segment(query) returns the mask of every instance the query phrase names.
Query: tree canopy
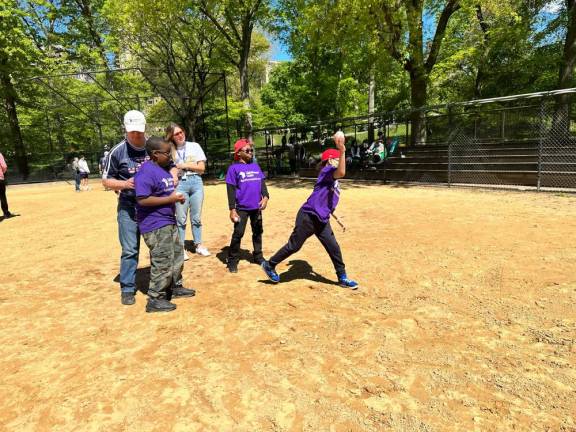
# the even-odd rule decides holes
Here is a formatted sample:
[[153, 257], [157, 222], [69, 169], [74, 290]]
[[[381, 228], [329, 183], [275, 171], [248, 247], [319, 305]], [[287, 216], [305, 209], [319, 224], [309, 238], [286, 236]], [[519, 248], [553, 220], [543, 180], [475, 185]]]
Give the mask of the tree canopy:
[[[195, 139], [207, 139], [210, 134], [223, 139], [226, 105], [230, 123], [241, 134], [250, 133], [251, 129], [302, 123], [442, 103], [570, 87], [574, 85], [573, 69], [576, 58], [576, 12], [574, 0], [316, 0], [174, 0], [0, 0], [0, 95], [2, 103], [0, 150], [17, 159], [21, 171], [25, 175], [30, 154], [80, 151], [98, 151], [121, 133], [119, 126], [123, 110], [140, 107], [159, 124], [171, 120], [181, 123]], [[279, 64], [270, 62], [269, 46], [279, 41], [287, 47], [293, 59]], [[415, 113], [413, 120], [414, 140], [424, 140], [426, 132]]]

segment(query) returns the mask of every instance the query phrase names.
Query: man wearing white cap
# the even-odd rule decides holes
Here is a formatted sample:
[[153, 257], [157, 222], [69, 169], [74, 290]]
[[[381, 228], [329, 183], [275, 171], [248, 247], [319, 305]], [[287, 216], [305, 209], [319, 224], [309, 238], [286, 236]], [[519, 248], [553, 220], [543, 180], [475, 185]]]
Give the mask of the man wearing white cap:
[[136, 274], [139, 256], [140, 236], [135, 216], [136, 202], [133, 177], [145, 160], [149, 159], [145, 149], [146, 138], [145, 133], [146, 121], [143, 112], [132, 110], [126, 113], [124, 117], [125, 139], [111, 149], [105, 160], [102, 175], [102, 182], [104, 187], [118, 192], [118, 198], [117, 217], [120, 243], [122, 248], [120, 267], [121, 302], [125, 305], [131, 305], [135, 303], [136, 282]]

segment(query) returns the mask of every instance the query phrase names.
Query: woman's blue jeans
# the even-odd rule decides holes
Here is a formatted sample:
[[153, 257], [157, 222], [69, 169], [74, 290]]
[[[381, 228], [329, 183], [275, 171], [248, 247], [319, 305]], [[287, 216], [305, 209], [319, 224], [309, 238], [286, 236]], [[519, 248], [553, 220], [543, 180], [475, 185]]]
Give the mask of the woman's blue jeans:
[[202, 231], [201, 214], [204, 196], [203, 182], [201, 176], [197, 175], [189, 175], [185, 178], [181, 179], [177, 187], [177, 191], [183, 194], [187, 200], [183, 203], [176, 203], [176, 218], [179, 236], [182, 244], [184, 244], [188, 214], [190, 215], [191, 228], [194, 244], [202, 244]]

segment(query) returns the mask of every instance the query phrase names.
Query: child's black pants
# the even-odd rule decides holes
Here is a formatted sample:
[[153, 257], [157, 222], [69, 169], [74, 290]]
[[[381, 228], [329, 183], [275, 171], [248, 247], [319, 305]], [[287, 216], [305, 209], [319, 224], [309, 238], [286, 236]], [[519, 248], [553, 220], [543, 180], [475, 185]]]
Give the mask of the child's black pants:
[[8, 204], [6, 196], [6, 184], [5, 180], [0, 180], [0, 196], [1, 208], [3, 212], [4, 216], [8, 216], [10, 214], [8, 206]]
[[228, 262], [238, 263], [239, 259], [241, 240], [244, 235], [248, 219], [250, 219], [252, 232], [253, 250], [253, 258], [255, 262], [259, 262], [263, 259], [262, 246], [262, 235], [263, 231], [262, 212], [258, 208], [257, 210], [237, 210], [240, 220], [234, 224], [234, 229], [229, 249]]
[[345, 268], [340, 247], [337, 242], [329, 221], [325, 223], [321, 221], [313, 214], [307, 213], [300, 209], [297, 215], [294, 229], [288, 241], [269, 261], [272, 266], [275, 266], [299, 250], [310, 236], [315, 235], [328, 253], [338, 276], [345, 274]]

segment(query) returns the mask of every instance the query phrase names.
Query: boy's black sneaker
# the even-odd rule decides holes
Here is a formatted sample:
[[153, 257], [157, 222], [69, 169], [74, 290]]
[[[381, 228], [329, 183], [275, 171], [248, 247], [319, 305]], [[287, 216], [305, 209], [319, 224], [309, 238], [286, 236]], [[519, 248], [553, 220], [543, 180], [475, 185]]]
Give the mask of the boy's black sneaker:
[[173, 298], [184, 297], [192, 297], [196, 295], [196, 291], [193, 289], [189, 289], [182, 287], [177, 287], [172, 290], [172, 296]]
[[135, 304], [135, 297], [134, 293], [130, 292], [122, 292], [121, 295], [121, 303], [124, 305], [131, 305]]
[[146, 312], [150, 313], [157, 312], [169, 312], [175, 310], [177, 306], [165, 299], [157, 298], [149, 298], [146, 307]]
[[237, 273], [238, 271], [238, 264], [235, 262], [228, 262], [227, 265], [227, 267], [230, 273]]

